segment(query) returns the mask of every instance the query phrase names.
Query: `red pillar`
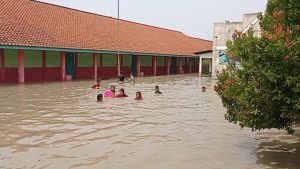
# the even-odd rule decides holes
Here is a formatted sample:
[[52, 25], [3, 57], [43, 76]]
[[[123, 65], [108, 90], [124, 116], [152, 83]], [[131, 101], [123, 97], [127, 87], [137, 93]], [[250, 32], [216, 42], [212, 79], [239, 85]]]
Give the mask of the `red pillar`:
[[140, 76], [141, 71], [140, 67], [141, 69], [141, 60], [140, 56], [136, 56], [136, 70], [137, 68], [136, 73], [137, 71], [137, 76]]
[[19, 49], [18, 52], [18, 83], [24, 83], [25, 81], [25, 72], [24, 57], [24, 51], [23, 49]]
[[0, 82], [5, 82], [5, 62], [4, 49], [0, 49], [0, 63], [1, 63], [0, 68], [1, 72], [0, 70]]
[[192, 58], [189, 58], [189, 73], [192, 73]]
[[60, 63], [61, 73], [60, 71], [61, 74], [60, 75], [61, 81], [65, 81], [66, 80], [66, 76], [65, 71], [66, 73], [66, 63], [65, 56], [65, 52], [60, 52]]
[[47, 80], [46, 79], [46, 51], [42, 51], [42, 67], [43, 65], [42, 69], [42, 73], [43, 81]]
[[121, 55], [117, 55], [117, 65], [118, 77], [120, 75], [121, 69]]
[[156, 76], [157, 74], [157, 57], [156, 56], [152, 56], [152, 64], [153, 72], [153, 76]]
[[93, 53], [93, 65], [94, 73], [93, 77], [96, 81], [98, 77], [97, 74], [97, 54]]

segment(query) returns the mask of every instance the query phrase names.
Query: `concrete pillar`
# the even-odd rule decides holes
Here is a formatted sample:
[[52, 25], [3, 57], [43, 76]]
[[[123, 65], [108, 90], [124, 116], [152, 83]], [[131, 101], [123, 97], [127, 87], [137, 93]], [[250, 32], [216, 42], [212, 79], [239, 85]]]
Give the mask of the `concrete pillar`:
[[171, 61], [171, 57], [166, 57], [166, 63], [167, 75], [170, 75], [170, 71]]
[[66, 65], [65, 52], [60, 52], [60, 66], [61, 70], [60, 75], [61, 81], [65, 81], [66, 79], [66, 72], [65, 74], [66, 70]]
[[212, 76], [212, 59], [208, 59], [210, 60], [209, 65], [209, 75]]
[[152, 64], [153, 72], [153, 76], [156, 76], [157, 74], [157, 57], [156, 56], [152, 56]]
[[136, 69], [137, 75], [138, 76], [142, 75], [141, 74], [141, 57], [140, 56], [136, 56], [136, 67], [137, 71]]
[[183, 74], [182, 62], [182, 58], [179, 58], [179, 70], [178, 74]]
[[4, 49], [0, 49], [0, 64], [1, 62], [0, 67], [0, 82], [5, 82], [5, 60]]
[[189, 58], [189, 73], [192, 73], [192, 69], [193, 63], [192, 62], [192, 58]]
[[42, 75], [43, 81], [47, 80], [46, 79], [46, 51], [42, 51], [42, 72], [43, 70]]
[[117, 55], [117, 67], [118, 77], [120, 75], [121, 69], [121, 55]]
[[25, 81], [25, 72], [24, 57], [24, 51], [23, 49], [19, 49], [18, 52], [18, 83], [24, 83]]
[[200, 56], [199, 63], [199, 74], [202, 78], [203, 74], [203, 73], [202, 69], [203, 65], [202, 66], [203, 62], [203, 60]]
[[93, 77], [96, 81], [98, 77], [97, 74], [97, 69], [98, 71], [97, 67], [98, 69], [97, 62], [97, 54], [93, 53], [93, 68], [94, 72]]

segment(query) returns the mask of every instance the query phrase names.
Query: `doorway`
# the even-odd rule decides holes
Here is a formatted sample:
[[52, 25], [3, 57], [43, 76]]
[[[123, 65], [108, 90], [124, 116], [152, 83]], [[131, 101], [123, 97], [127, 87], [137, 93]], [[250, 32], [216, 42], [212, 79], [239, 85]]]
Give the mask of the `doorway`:
[[66, 75], [71, 75], [73, 80], [75, 77], [75, 53], [68, 52], [67, 51], [65, 55], [66, 57], [66, 66], [65, 64], [66, 68]]

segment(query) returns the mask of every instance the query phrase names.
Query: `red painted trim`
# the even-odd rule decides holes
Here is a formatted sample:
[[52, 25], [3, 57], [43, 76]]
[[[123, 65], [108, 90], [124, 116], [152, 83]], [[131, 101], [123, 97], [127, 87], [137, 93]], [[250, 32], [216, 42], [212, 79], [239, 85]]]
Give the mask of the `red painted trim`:
[[8, 83], [18, 83], [18, 68], [5, 68], [5, 75], [6, 73], [5, 82]]
[[157, 57], [156, 56], [152, 56], [152, 66], [153, 72], [153, 76], [156, 76], [157, 74]]
[[66, 79], [65, 70], [66, 72], [66, 68], [65, 65], [66, 67], [65, 52], [60, 52], [60, 70], [61, 68], [60, 75], [60, 79], [61, 81], [65, 81]]
[[24, 51], [23, 49], [19, 49], [18, 52], [18, 83], [24, 83], [25, 81], [25, 72], [24, 57]]
[[93, 78], [96, 80], [98, 78], [97, 73], [97, 68], [98, 70], [97, 63], [97, 54], [93, 53], [93, 71], [94, 69], [93, 74]]
[[136, 68], [137, 76], [140, 76], [141, 74], [141, 60], [140, 56], [136, 56]]
[[1, 70], [0, 73], [0, 82], [5, 82], [5, 58], [4, 49], [0, 49], [0, 63], [1, 61], [0, 70]]
[[140, 69], [141, 72], [143, 72], [143, 75], [146, 76], [152, 76], [153, 74], [153, 67], [151, 66], [142, 66]]

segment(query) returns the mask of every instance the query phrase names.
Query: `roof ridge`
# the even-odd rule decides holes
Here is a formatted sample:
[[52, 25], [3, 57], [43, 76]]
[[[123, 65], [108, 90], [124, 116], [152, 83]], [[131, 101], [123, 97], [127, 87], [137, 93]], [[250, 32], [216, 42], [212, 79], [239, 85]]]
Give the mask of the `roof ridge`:
[[[73, 8], [60, 5], [56, 4], [54, 4], [50, 3], [37, 0], [30, 0], [30, 1], [38, 3], [40, 3], [44, 4], [49, 5], [60, 8], [65, 8], [65, 9], [74, 11], [93, 15], [112, 19], [117, 20], [117, 18], [110, 16], [108, 16], [104, 15], [91, 12], [81, 10]], [[159, 29], [161, 29], [174, 32], [180, 33], [184, 34], [184, 33], [180, 31], [167, 28], [159, 27], [160, 26], [155, 26], [147, 24], [136, 22], [123, 19], [118, 19], [121, 21], [132, 23], [145, 26], [151, 27]]]
[[189, 37], [197, 40], [201, 40], [205, 41], [212, 42], [212, 40], [209, 40], [201, 38], [188, 36]]

